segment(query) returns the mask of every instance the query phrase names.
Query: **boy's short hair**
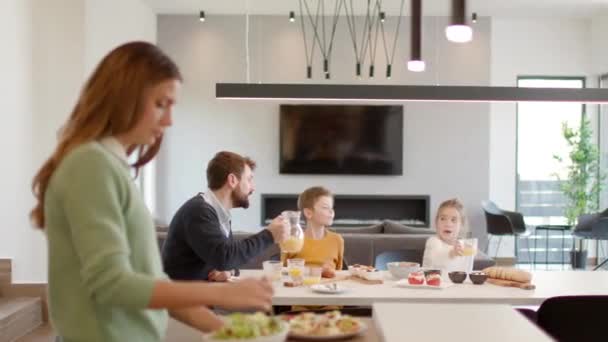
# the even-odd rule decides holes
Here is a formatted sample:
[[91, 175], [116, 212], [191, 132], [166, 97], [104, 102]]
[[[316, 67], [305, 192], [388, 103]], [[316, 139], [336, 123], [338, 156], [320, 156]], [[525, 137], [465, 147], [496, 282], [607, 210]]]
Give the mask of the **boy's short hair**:
[[333, 197], [333, 194], [329, 190], [325, 188], [320, 186], [315, 186], [317, 187], [312, 187], [307, 189], [299, 195], [297, 206], [300, 211], [304, 209], [313, 209], [314, 205], [319, 198], [324, 196]]
[[208, 186], [210, 190], [216, 190], [220, 188], [225, 184], [230, 173], [235, 174], [239, 179], [242, 175], [246, 164], [254, 171], [257, 163], [248, 157], [242, 156], [236, 153], [225, 151], [221, 151], [216, 154], [213, 159], [209, 162], [206, 170]]

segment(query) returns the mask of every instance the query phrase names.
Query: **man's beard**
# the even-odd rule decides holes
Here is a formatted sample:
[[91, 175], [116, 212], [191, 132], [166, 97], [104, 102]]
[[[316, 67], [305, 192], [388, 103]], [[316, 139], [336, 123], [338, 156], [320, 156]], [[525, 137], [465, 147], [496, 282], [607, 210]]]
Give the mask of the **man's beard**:
[[251, 193], [248, 195], [241, 192], [237, 190], [233, 190], [231, 194], [232, 201], [233, 205], [233, 208], [242, 208], [247, 209], [249, 206], [249, 200], [248, 198]]

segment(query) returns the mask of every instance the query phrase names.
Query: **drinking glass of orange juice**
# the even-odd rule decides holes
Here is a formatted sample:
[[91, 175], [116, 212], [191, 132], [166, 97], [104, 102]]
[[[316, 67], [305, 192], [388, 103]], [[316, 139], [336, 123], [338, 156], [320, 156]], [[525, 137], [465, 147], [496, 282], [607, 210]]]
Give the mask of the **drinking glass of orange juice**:
[[297, 285], [302, 284], [304, 276], [305, 270], [305, 259], [299, 259], [293, 258], [295, 259], [288, 259], [287, 262], [288, 273], [293, 283]]
[[466, 239], [461, 239], [460, 242], [462, 244], [463, 250], [463, 256], [474, 256], [477, 254], [477, 250], [478, 240], [475, 238], [468, 238]]
[[310, 267], [306, 267], [305, 274], [303, 280], [303, 284], [307, 286], [308, 286], [320, 283], [322, 274], [322, 267], [316, 266], [308, 266]]

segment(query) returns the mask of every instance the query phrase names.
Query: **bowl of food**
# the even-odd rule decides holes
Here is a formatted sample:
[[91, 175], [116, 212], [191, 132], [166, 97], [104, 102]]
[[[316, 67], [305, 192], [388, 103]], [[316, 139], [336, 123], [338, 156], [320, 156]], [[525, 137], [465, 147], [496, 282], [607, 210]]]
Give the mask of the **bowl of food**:
[[387, 262], [387, 267], [392, 276], [396, 279], [404, 279], [408, 278], [408, 277], [411, 272], [415, 272], [420, 270], [420, 264], [413, 262]]
[[454, 272], [449, 272], [448, 275], [450, 279], [453, 283], [458, 284], [463, 283], [466, 278], [467, 278], [467, 274], [466, 272], [458, 271], [452, 271]]
[[480, 271], [477, 271], [469, 273], [469, 277], [473, 284], [480, 285], [484, 283], [488, 277], [489, 276], [485, 273]]
[[235, 342], [239, 341], [260, 342], [285, 342], [289, 333], [289, 324], [277, 317], [268, 316], [259, 312], [254, 314], [236, 313], [232, 314], [226, 317], [226, 323], [222, 328], [209, 334], [205, 334], [203, 340], [206, 341], [222, 341]]
[[424, 272], [425, 280], [427, 285], [432, 286], [440, 286], [441, 284], [441, 270], [435, 269], [425, 269]]

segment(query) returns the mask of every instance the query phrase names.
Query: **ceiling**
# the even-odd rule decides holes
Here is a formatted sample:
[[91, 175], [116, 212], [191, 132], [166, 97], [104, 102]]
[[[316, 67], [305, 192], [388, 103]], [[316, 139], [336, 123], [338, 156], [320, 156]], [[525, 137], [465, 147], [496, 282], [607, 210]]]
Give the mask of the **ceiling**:
[[[577, 17], [589, 18], [599, 14], [608, 14], [608, 0], [468, 0], [468, 12], [477, 12], [480, 16], [509, 17]], [[157, 14], [194, 14], [203, 9], [210, 14], [262, 14], [285, 15], [291, 10], [298, 11], [299, 7], [299, 0], [225, 0], [221, 1], [215, 0], [143, 0], [150, 5]], [[449, 15], [451, 0], [423, 0], [423, 9], [424, 15], [439, 16], [445, 16]], [[397, 15], [399, 11], [401, 0], [382, 0], [382, 8], [390, 15]], [[351, 0], [355, 7], [355, 11], [361, 14], [365, 14], [368, 2], [364, 0]], [[336, 0], [320, 0], [325, 2], [326, 13], [333, 13]], [[409, 0], [405, 0], [405, 16], [409, 11]], [[316, 5], [319, 0], [306, 0], [311, 6]]]

